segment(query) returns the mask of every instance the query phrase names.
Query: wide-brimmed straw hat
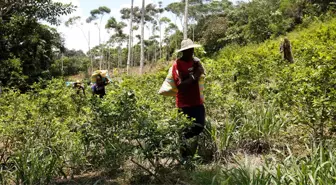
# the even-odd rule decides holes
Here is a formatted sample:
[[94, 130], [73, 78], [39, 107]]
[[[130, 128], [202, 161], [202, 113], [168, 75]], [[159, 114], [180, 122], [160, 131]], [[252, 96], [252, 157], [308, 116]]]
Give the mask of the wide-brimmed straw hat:
[[193, 48], [200, 47], [202, 46], [200, 45], [192, 43], [194, 42], [190, 39], [186, 39], [182, 41], [181, 44], [181, 49], [177, 50], [177, 52], [179, 52]]

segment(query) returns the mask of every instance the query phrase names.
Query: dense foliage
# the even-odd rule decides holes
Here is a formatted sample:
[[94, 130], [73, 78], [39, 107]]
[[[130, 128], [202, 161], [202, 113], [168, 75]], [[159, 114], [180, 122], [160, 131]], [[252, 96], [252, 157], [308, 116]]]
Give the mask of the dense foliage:
[[63, 42], [59, 33], [54, 29], [48, 26], [42, 24], [38, 21], [46, 21], [52, 24], [59, 24], [58, 17], [64, 15], [71, 13], [74, 9], [73, 5], [67, 4], [56, 3], [49, 0], [30, 1], [25, 0], [21, 1], [7, 1], [1, 2], [0, 11], [0, 45], [1, 49], [0, 58], [0, 84], [13, 87], [18, 87], [23, 90], [26, 89], [28, 84], [38, 81], [38, 78], [47, 78], [51, 75], [49, 70], [55, 60], [54, 58], [55, 50], [63, 50]]
[[[82, 71], [89, 72], [98, 68], [112, 69], [126, 67], [128, 48], [125, 47], [129, 36], [125, 34], [123, 29], [128, 25], [124, 22], [129, 22], [130, 16], [130, 8], [123, 8], [120, 12], [122, 21], [117, 21], [113, 16], [105, 23], [101, 20], [110, 13], [109, 7], [102, 6], [92, 10], [89, 18], [82, 18], [78, 16], [70, 18], [64, 25], [80, 30], [87, 42], [89, 51], [86, 56], [67, 57], [62, 37], [54, 28], [41, 24], [41, 20], [52, 25], [59, 25], [58, 16], [67, 15], [74, 11], [75, 7], [70, 4], [64, 4], [47, 0], [30, 1], [26, 0], [19, 1], [9, 0], [0, 3], [0, 45], [1, 49], [0, 60], [0, 85], [17, 87], [25, 91], [29, 85], [42, 79], [48, 79], [61, 75], [71, 75]], [[205, 51], [210, 56], [226, 46], [233, 44], [245, 45], [249, 43], [259, 43], [271, 38], [286, 34], [294, 29], [299, 25], [307, 25], [322, 15], [335, 13], [335, 3], [330, 0], [326, 1], [304, 0], [256, 0], [234, 4], [227, 0], [216, 1], [210, 0], [189, 0], [188, 37], [204, 46]], [[162, 2], [147, 4], [145, 8], [144, 22], [148, 38], [144, 41], [145, 65], [149, 65], [163, 61], [167, 61], [175, 57], [174, 52], [180, 47], [180, 43], [183, 37], [181, 30], [184, 17], [184, 0], [162, 7]], [[140, 66], [140, 35], [133, 34], [131, 47], [130, 66]], [[87, 35], [88, 30], [84, 30], [83, 24], [88, 24], [99, 29], [99, 46], [90, 46], [89, 38], [94, 36]], [[141, 8], [133, 7], [133, 31], [140, 29]], [[100, 36], [104, 25], [111, 35], [110, 39], [103, 41]], [[176, 20], [171, 20], [163, 16], [164, 11], [171, 13]], [[62, 55], [66, 57], [62, 59]]]
[[[289, 0], [258, 0], [238, 2], [235, 4], [228, 0], [222, 0], [218, 1], [210, 0], [189, 0], [189, 7], [188, 30], [188, 37], [194, 41], [202, 44], [209, 57], [210, 56], [226, 46], [232, 44], [245, 45], [252, 42], [259, 43], [271, 38], [275, 38], [281, 35], [285, 35], [296, 28], [299, 25], [309, 25], [312, 21], [325, 14], [329, 10], [333, 10], [335, 5], [332, 1]], [[148, 38], [144, 39], [145, 53], [145, 64], [150, 64], [166, 60], [174, 59], [174, 52], [180, 47], [180, 43], [183, 38], [182, 30], [184, 19], [184, 11], [185, 1], [178, 1], [170, 4], [162, 8], [162, 2], [155, 4], [146, 4], [144, 22]], [[111, 38], [106, 43], [102, 43], [98, 46], [92, 47], [91, 52], [95, 57], [99, 58], [103, 57], [103, 66], [118, 67], [125, 67], [127, 58], [124, 52], [128, 53], [128, 48], [118, 49], [120, 46], [128, 44], [128, 36], [121, 30], [129, 23], [131, 8], [123, 8], [120, 11], [122, 21], [117, 22], [114, 16], [108, 20], [106, 27], [111, 32]], [[140, 56], [141, 36], [139, 32], [141, 13], [141, 8], [133, 7], [133, 26], [132, 31], [140, 35], [133, 35], [132, 42], [132, 52], [130, 60], [130, 66], [139, 66]], [[172, 20], [166, 17], [162, 17], [164, 11], [173, 14]], [[93, 68], [99, 68], [98, 63], [102, 61], [98, 59], [92, 63]], [[119, 56], [118, 60], [112, 56]]]
[[[229, 162], [230, 156], [240, 149], [247, 153], [272, 155], [262, 167], [250, 168], [238, 162], [235, 166], [218, 167], [210, 171], [205, 179], [205, 172], [198, 168], [191, 174], [186, 175], [185, 179], [195, 184], [333, 184], [335, 175], [334, 142], [334, 128], [336, 113], [335, 68], [336, 44], [336, 19], [324, 16], [325, 21], [316, 21], [309, 28], [289, 34], [288, 37], [292, 44], [294, 59], [294, 63], [289, 63], [283, 60], [279, 52], [280, 39], [270, 40], [262, 44], [251, 44], [245, 47], [231, 45], [222, 50], [213, 59], [201, 58], [207, 70], [205, 93], [207, 116], [207, 130], [198, 139], [200, 146], [197, 153], [202, 162], [211, 161], [219, 164], [223, 161]], [[151, 177], [147, 183], [176, 184], [178, 179], [183, 178], [183, 173], [171, 175], [176, 171], [174, 167], [179, 159], [179, 137], [182, 127], [188, 125], [188, 121], [176, 112], [173, 98], [160, 96], [156, 93], [166, 75], [167, 67], [155, 73], [142, 76], [128, 76], [122, 77], [108, 86], [108, 94], [103, 100], [96, 97], [77, 95], [74, 90], [65, 86], [65, 82], [61, 80], [46, 81], [33, 85], [27, 93], [22, 94], [14, 90], [6, 89], [0, 96], [0, 181], [3, 185], [7, 183], [26, 184], [47, 184], [57, 177], [78, 174], [88, 171], [102, 169], [106, 171], [112, 171], [121, 167], [126, 163], [132, 162], [141, 169], [136, 173], [146, 173]], [[15, 59], [9, 61], [13, 69], [20, 72], [19, 61]]]
[[232, 5], [228, 0], [224, 0], [220, 1], [199, 2], [192, 6], [191, 11], [195, 13], [191, 16], [197, 23], [194, 29], [190, 31], [189, 37], [194, 34], [191, 32], [194, 31], [195, 40], [200, 42], [204, 45], [207, 52], [211, 53], [215, 52], [229, 44], [236, 43], [242, 45], [253, 42], [259, 43], [273, 37], [286, 34], [294, 29], [298, 25], [308, 22], [315, 17], [325, 13], [328, 8], [332, 7], [331, 1], [317, 1], [295, 0], [254, 0], [246, 3], [242, 2], [237, 5]]
[[67, 76], [79, 74], [81, 72], [82, 72], [86, 73], [90, 66], [90, 61], [88, 57], [80, 50], [78, 50], [80, 51], [64, 49], [66, 50], [62, 52], [64, 53], [59, 53], [55, 56], [55, 60], [51, 66], [50, 71], [53, 76]]

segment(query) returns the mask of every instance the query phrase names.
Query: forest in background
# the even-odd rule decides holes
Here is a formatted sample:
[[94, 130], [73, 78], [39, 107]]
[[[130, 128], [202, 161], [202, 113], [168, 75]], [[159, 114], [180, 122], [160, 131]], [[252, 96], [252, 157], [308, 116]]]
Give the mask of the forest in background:
[[[50, 0], [40, 0], [32, 1], [26, 0], [18, 1], [10, 0], [1, 3], [0, 16], [0, 39], [1, 43], [0, 66], [1, 71], [0, 82], [1, 86], [11, 86], [24, 90], [40, 79], [50, 79], [54, 77], [74, 75], [80, 72], [90, 73], [96, 69], [109, 69], [129, 67], [156, 64], [175, 59], [176, 55], [175, 51], [179, 48], [183, 37], [183, 31], [178, 28], [182, 26], [177, 26], [177, 18], [183, 23], [184, 17], [184, 1], [170, 4], [166, 7], [162, 7], [162, 1], [157, 4], [149, 4], [143, 7], [132, 7], [132, 21], [130, 21], [131, 8], [125, 8], [119, 11], [123, 21], [119, 22], [112, 16], [106, 23], [100, 21], [103, 16], [109, 16], [110, 8], [102, 6], [92, 10], [90, 18], [72, 17], [67, 21], [62, 23], [57, 18], [62, 15], [68, 15], [77, 8], [70, 4], [55, 3]], [[247, 3], [241, 2], [235, 5], [227, 0], [216, 1], [202, 0], [190, 0], [188, 15], [188, 37], [203, 45], [207, 56], [211, 56], [226, 46], [233, 44], [245, 45], [249, 43], [257, 43], [286, 34], [291, 31], [298, 25], [307, 25], [334, 7], [332, 0], [255, 0]], [[64, 24], [83, 33], [83, 38], [88, 41], [88, 53], [68, 49], [64, 47], [64, 40], [56, 30], [41, 23], [42, 20], [52, 25]], [[82, 30], [82, 24], [94, 24], [100, 29], [108, 29], [112, 35], [108, 41], [97, 46], [90, 46], [89, 37], [86, 32]], [[141, 42], [142, 35], [134, 35], [130, 32], [141, 28], [142, 22], [146, 32], [150, 33], [150, 38]], [[176, 19], [172, 20], [161, 16], [164, 11], [172, 13]], [[128, 34], [122, 30], [132, 22], [132, 28]], [[141, 65], [141, 45], [143, 45], [143, 65]], [[144, 14], [144, 21], [141, 22], [142, 11]]]
[[[207, 70], [205, 89], [207, 119], [205, 132], [196, 139], [199, 144], [196, 156], [186, 165], [178, 165], [181, 128], [191, 123], [175, 111], [174, 98], [159, 96], [157, 92], [166, 76], [169, 67], [160, 56], [160, 48], [164, 56], [171, 49], [168, 59], [175, 59], [173, 52], [178, 47], [184, 35], [180, 29], [170, 34], [166, 43], [156, 40], [156, 50], [149, 51], [146, 45], [145, 53], [153, 58], [146, 58], [145, 65], [156, 64], [156, 70], [149, 74], [137, 75], [122, 74], [107, 87], [107, 95], [103, 100], [90, 95], [80, 97], [72, 88], [66, 87], [64, 76], [90, 71], [93, 63], [96, 70], [101, 66], [119, 67], [105, 52], [99, 52], [100, 48], [106, 49], [105, 45], [94, 47], [90, 51], [97, 49], [97, 57], [103, 53], [105, 57], [91, 61], [92, 52], [85, 53], [64, 48], [64, 42], [57, 31], [39, 22], [43, 20], [53, 24], [61, 24], [56, 17], [72, 12], [75, 7], [45, 0], [25, 4], [25, 0], [0, 2], [1, 30], [0, 77], [3, 89], [0, 98], [0, 184], [184, 184], [268, 184], [335, 184], [336, 174], [335, 146], [336, 96], [336, 44], [336, 24], [334, 3], [325, 1], [291, 0], [272, 1], [259, 0], [233, 5], [225, 1], [190, 2], [190, 20], [194, 8], [198, 10], [200, 18], [189, 24], [188, 36], [204, 46], [195, 52]], [[279, 49], [284, 34], [292, 43], [294, 62], [290, 63], [282, 58]], [[128, 49], [122, 48], [123, 56], [119, 68], [126, 67]], [[181, 8], [183, 2], [169, 5]], [[118, 48], [111, 48], [110, 54], [118, 52]]]

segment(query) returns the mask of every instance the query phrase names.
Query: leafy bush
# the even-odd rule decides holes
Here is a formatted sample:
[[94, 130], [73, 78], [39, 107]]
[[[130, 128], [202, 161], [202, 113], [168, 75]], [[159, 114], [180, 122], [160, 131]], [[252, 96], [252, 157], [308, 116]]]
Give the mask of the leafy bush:
[[[75, 124], [84, 122], [81, 115], [85, 115], [85, 111], [80, 114], [75, 104], [72, 104], [73, 100], [70, 91], [64, 87], [64, 83], [56, 81], [47, 82], [45, 90], [40, 90], [42, 84], [33, 86], [34, 91], [23, 94], [10, 90], [1, 96], [0, 103], [0, 109], [2, 113], [0, 120], [1, 143], [3, 144], [1, 148], [1, 163], [4, 165], [5, 169], [9, 169], [11, 175], [15, 177], [17, 183], [29, 184], [44, 183], [50, 182], [51, 178], [61, 172], [63, 167], [70, 165], [78, 165], [82, 162], [81, 158], [82, 148], [79, 144], [80, 140], [79, 134], [71, 131], [70, 127]], [[6, 170], [1, 173], [7, 174]]]
[[[202, 58], [207, 72], [205, 88], [207, 123], [207, 129], [198, 139], [201, 144], [198, 150], [199, 156], [206, 157], [210, 152], [210, 159], [221, 160], [241, 147], [247, 148], [246, 141], [259, 144], [264, 143], [270, 150], [260, 151], [251, 149], [257, 153], [273, 151], [285, 143], [275, 143], [284, 140], [292, 146], [313, 144], [320, 147], [319, 154], [310, 153], [312, 157], [302, 159], [293, 155], [283, 163], [277, 163], [258, 169], [246, 169], [245, 165], [237, 168], [225, 168], [215, 177], [225, 184], [273, 183], [314, 184], [333, 183], [333, 158], [323, 149], [333, 138], [331, 131], [335, 122], [335, 62], [336, 18], [326, 22], [317, 22], [307, 29], [287, 35], [293, 45], [294, 63], [288, 63], [283, 60], [279, 52], [280, 39], [268, 41], [262, 44], [252, 44], [242, 48], [236, 45], [231, 45], [220, 52], [212, 59]], [[86, 97], [77, 95], [73, 89], [66, 88], [63, 80], [54, 80], [37, 84], [31, 87], [31, 91], [23, 94], [7, 88], [0, 98], [0, 176], [1, 183], [34, 184], [46, 184], [51, 182], [54, 177], [71, 175], [88, 170], [102, 169], [107, 171], [117, 169], [126, 162], [131, 161], [151, 176], [154, 183], [161, 183], [179, 159], [181, 129], [191, 123], [186, 118], [178, 114], [174, 105], [174, 98], [159, 96], [157, 92], [165, 78], [168, 66], [156, 73], [141, 76], [121, 76], [119, 80], [107, 86], [107, 94], [103, 100], [90, 95]], [[175, 184], [176, 179], [166, 180]], [[291, 162], [299, 165], [290, 167]], [[301, 174], [308, 171], [312, 175]]]

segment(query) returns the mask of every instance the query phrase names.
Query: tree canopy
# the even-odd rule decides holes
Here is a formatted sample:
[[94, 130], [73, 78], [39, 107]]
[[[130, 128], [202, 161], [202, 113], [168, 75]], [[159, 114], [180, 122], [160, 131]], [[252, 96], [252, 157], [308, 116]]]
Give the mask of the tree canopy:
[[50, 78], [50, 67], [54, 61], [54, 53], [56, 50], [60, 51], [64, 51], [63, 40], [58, 32], [54, 29], [40, 23], [39, 21], [43, 20], [56, 25], [60, 23], [58, 17], [61, 15], [65, 15], [71, 13], [75, 7], [70, 4], [57, 3], [50, 0], [39, 0], [35, 1], [27, 0], [9, 0], [7, 1], [1, 1], [0, 16], [0, 42], [1, 40], [0, 65], [1, 69], [0, 80], [4, 85], [9, 85], [19, 87], [24, 89], [26, 84], [30, 84], [36, 81], [41, 77], [46, 78]]

